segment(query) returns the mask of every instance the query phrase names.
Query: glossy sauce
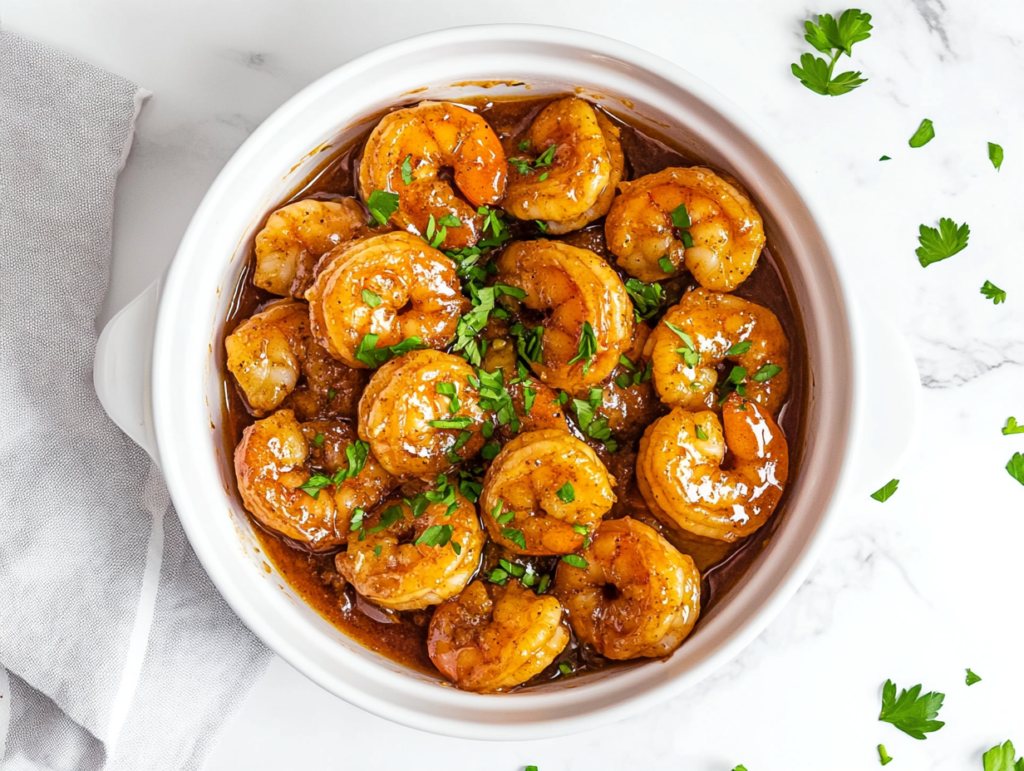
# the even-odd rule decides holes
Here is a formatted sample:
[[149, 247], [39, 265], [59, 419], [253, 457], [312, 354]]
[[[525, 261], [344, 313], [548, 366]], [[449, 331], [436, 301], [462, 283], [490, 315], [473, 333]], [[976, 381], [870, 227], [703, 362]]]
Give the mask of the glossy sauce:
[[[384, 610], [359, 597], [335, 571], [333, 555], [312, 555], [301, 545], [269, 531], [250, 518], [264, 553], [291, 587], [324, 618], [363, 646], [416, 670], [437, 674], [426, 652], [426, 635], [432, 609], [398, 613]], [[646, 425], [668, 410], [651, 394], [644, 406], [644, 425], [619, 427], [628, 437], [615, 454], [608, 454], [602, 445], [591, 442], [619, 483], [616, 490], [618, 501], [606, 518], [629, 515], [654, 527], [682, 551], [693, 558], [703, 576], [701, 619], [740, 581], [771, 538], [785, 514], [787, 492], [769, 522], [753, 535], [733, 545], [667, 530], [648, 510], [634, 482], [638, 439]], [[799, 474], [806, 422], [809, 371], [802, 322], [787, 290], [783, 256], [767, 247], [763, 250], [756, 270], [733, 294], [765, 306], [776, 314], [791, 344], [790, 392], [777, 420], [790, 445], [790, 486]], [[623, 179], [633, 179], [671, 167], [703, 164], [702, 159], [675, 147], [646, 127], [609, 115], [620, 128], [627, 169]], [[355, 195], [359, 154], [374, 121], [366, 133], [328, 158], [282, 205], [306, 198], [330, 199]], [[461, 102], [473, 105], [495, 130], [510, 155], [536, 115], [557, 96], [522, 99], [473, 98]], [[224, 328], [225, 336], [266, 302], [279, 298], [254, 287], [250, 280], [256, 259], [250, 246], [250, 259], [239, 280]], [[231, 457], [245, 427], [254, 422], [228, 373], [224, 367], [224, 430], [226, 457]], [[574, 638], [554, 663], [530, 684], [558, 677], [558, 663], [569, 660], [577, 674], [611, 665], [608, 661], [579, 647]], [[583, 229], [557, 238], [594, 251], [615, 267], [614, 259], [604, 247], [603, 218]], [[669, 307], [697, 283], [686, 274], [663, 282]], [[507, 220], [515, 240], [540, 238], [534, 223]], [[488, 573], [505, 554], [491, 542], [485, 549], [481, 573]], [[517, 558], [518, 563], [531, 562], [538, 573], [553, 572], [558, 558]], [[344, 394], [345, 404], [352, 404], [352, 420], [358, 393]]]

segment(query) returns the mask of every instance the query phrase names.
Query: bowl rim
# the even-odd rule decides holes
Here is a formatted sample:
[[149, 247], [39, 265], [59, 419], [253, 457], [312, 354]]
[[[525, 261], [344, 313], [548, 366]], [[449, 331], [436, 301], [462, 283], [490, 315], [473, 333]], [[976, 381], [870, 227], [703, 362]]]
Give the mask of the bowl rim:
[[[829, 255], [829, 261], [838, 281], [835, 290], [846, 305], [833, 311], [842, 314], [852, 362], [863, 361], [860, 342], [855, 332], [857, 311], [840, 264], [830, 257], [837, 252], [820, 216], [796, 173], [786, 164], [786, 156], [763, 134], [756, 122], [720, 93], [677, 65], [624, 42], [588, 32], [544, 25], [522, 24], [488, 24], [443, 29], [394, 42], [363, 55], [322, 76], [285, 102], [241, 145], [216, 178], [194, 214], [161, 288], [152, 369], [152, 393], [154, 422], [167, 485], [173, 500], [176, 490], [189, 486], [172, 460], [185, 448], [175, 446], [175, 415], [159, 407], [169, 401], [173, 380], [165, 352], [173, 347], [176, 301], [194, 292], [185, 273], [188, 255], [200, 249], [199, 234], [211, 224], [211, 206], [225, 193], [233, 177], [273, 139], [289, 117], [315, 104], [321, 97], [362, 72], [392, 60], [419, 51], [491, 40], [578, 48], [613, 59], [678, 84], [718, 112], [778, 167], [808, 212]], [[519, 720], [507, 726], [461, 720], [386, 701], [367, 688], [358, 686], [332, 687], [333, 677], [306, 657], [243, 596], [238, 586], [220, 568], [211, 545], [199, 530], [189, 506], [178, 507], [179, 517], [192, 546], [218, 590], [247, 626], [274, 651], [309, 678], [349, 702], [379, 716], [415, 728], [458, 737], [517, 740], [567, 734], [613, 722], [661, 702], [695, 684], [733, 658], [757, 636], [789, 600], [816, 561], [838, 514], [838, 505], [851, 485], [851, 463], [843, 462], [815, 530], [806, 536], [801, 553], [754, 612], [746, 616], [736, 631], [696, 665], [613, 704], [581, 714], [539, 721]], [[848, 402], [848, 419], [841, 455], [849, 460], [856, 448], [856, 429], [865, 368], [853, 365]], [[464, 692], [433, 687], [439, 700], [468, 696]], [[501, 696], [518, 701], [555, 696], [541, 693]], [[417, 688], [415, 679], [406, 675], [408, 691]], [[380, 673], [362, 673], [382, 681]], [[600, 682], [587, 687], [593, 692]]]

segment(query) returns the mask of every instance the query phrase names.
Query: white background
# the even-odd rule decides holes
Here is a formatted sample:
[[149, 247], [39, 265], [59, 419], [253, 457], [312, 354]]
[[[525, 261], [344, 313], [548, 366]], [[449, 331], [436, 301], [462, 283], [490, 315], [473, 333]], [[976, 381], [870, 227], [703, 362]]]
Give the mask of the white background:
[[[813, 13], [843, 9], [788, 0], [637, 2], [486, 2], [215, 0], [2, 0], [0, 21], [9, 28], [132, 79], [155, 93], [140, 117], [135, 144], [118, 188], [112, 281], [105, 321], [164, 269], [206, 187], [239, 144], [275, 108], [310, 81], [352, 58], [394, 40], [456, 24], [530, 22], [575, 27], [619, 38], [676, 62], [725, 93], [776, 138], [806, 179], [839, 243], [840, 259], [858, 265], [863, 296], [890, 315], [910, 339], [925, 386], [925, 426], [897, 493], [887, 504], [853, 500], [820, 564], [788, 608], [749, 649], [705, 684], [649, 713], [607, 729], [564, 739], [514, 744], [484, 744], [425, 735], [365, 714], [320, 690], [278, 659], [252, 692], [207, 764], [212, 769], [354, 768], [514, 771], [529, 763], [544, 771], [643, 768], [726, 771], [741, 762], [751, 771], [878, 769], [875, 745], [884, 741], [895, 761], [889, 770], [978, 769], [982, 751], [1011, 737], [1024, 749], [1024, 624], [1022, 620], [1024, 489], [1002, 469], [1013, 451], [1024, 451], [1024, 435], [1003, 437], [998, 429], [1012, 413], [1024, 423], [1024, 189], [1024, 5], [1018, 0], [890, 0], [874, 4], [874, 36], [854, 48], [854, 63], [870, 81], [854, 94], [829, 99], [806, 91], [788, 71], [804, 50], [801, 21]], [[921, 743], [878, 721], [880, 685], [888, 678], [948, 694], [941, 715], [947, 726]], [[971, 223], [970, 247], [950, 260], [922, 270], [914, 256], [917, 228], [944, 216]], [[937, 139], [913, 151], [906, 142], [924, 116], [935, 120]], [[1007, 304], [995, 307], [977, 292], [986, 278], [1009, 292]], [[985, 157], [988, 140], [1004, 145], [1007, 160], [998, 174]], [[985, 679], [969, 689], [962, 678], [968, 665]]]

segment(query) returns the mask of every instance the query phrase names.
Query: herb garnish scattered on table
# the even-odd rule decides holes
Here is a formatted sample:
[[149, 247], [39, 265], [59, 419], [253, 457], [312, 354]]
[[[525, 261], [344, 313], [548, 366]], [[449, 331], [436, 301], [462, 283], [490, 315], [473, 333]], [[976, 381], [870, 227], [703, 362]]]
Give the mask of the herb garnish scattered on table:
[[900, 730], [916, 739], [922, 740], [926, 739], [925, 734], [941, 729], [944, 723], [935, 719], [942, 706], [945, 694], [935, 692], [929, 692], [921, 695], [922, 686], [918, 684], [908, 690], [902, 689], [897, 697], [897, 686], [888, 679], [883, 687], [882, 704], [879, 720], [890, 723]]
[[842, 54], [852, 57], [852, 47], [855, 43], [868, 39], [872, 28], [870, 14], [862, 12], [858, 9], [850, 9], [843, 12], [837, 21], [829, 14], [820, 14], [816, 24], [809, 20], [805, 21], [805, 39], [817, 50], [831, 57], [829, 62], [810, 53], [803, 54], [800, 59], [800, 65], [792, 64], [792, 72], [807, 88], [821, 95], [833, 96], [846, 94], [866, 82], [859, 71], [849, 71], [837, 75], [833, 74], [837, 61]]
[[950, 218], [940, 218], [939, 229], [920, 224], [919, 246], [915, 251], [923, 268], [935, 262], [944, 260], [958, 253], [967, 247], [970, 231], [968, 223], [959, 226]]

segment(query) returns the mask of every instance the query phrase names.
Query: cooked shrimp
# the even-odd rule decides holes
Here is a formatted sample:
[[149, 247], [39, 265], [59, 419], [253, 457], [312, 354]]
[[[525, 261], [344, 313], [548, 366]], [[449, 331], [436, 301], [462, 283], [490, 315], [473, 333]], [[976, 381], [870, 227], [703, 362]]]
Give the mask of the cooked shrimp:
[[607, 140], [593, 106], [575, 96], [553, 101], [536, 117], [526, 135], [524, 145], [535, 158], [531, 161], [510, 162], [508, 189], [502, 206], [511, 215], [522, 220], [537, 220], [566, 224], [559, 232], [569, 232], [581, 220], [598, 208], [598, 201], [611, 184], [612, 166]]
[[775, 415], [785, 399], [789, 384], [789, 343], [777, 317], [768, 309], [741, 298], [700, 288], [687, 293], [678, 304], [668, 311], [645, 344], [645, 354], [653, 363], [653, 381], [660, 398], [667, 404], [691, 409], [712, 408], [715, 403], [715, 387], [718, 380], [717, 368], [725, 359], [733, 362], [745, 378], [740, 380], [735, 369], [730, 377], [745, 390], [745, 395]]
[[[416, 106], [398, 110], [385, 116], [371, 133], [364, 148], [359, 174], [360, 197], [367, 203], [375, 190], [398, 195], [398, 209], [389, 219], [398, 227], [420, 236], [426, 233], [432, 216], [439, 231], [442, 219], [455, 218], [460, 224], [447, 227], [442, 249], [458, 249], [476, 244], [482, 234], [485, 218], [477, 212], [479, 207], [496, 204], [503, 198], [506, 186], [506, 160], [500, 141], [486, 121], [463, 106], [442, 102], [424, 102]], [[451, 169], [454, 184], [461, 198], [441, 174], [444, 169]]]
[[788, 445], [782, 432], [764, 408], [733, 393], [725, 402], [721, 424], [713, 411], [692, 412], [679, 407], [649, 426], [640, 442], [637, 463], [637, 483], [652, 512], [664, 523], [694, 534], [728, 542], [750, 535], [763, 525], [774, 511], [783, 493], [788, 477]]
[[380, 463], [394, 475], [430, 480], [463, 459], [474, 456], [484, 444], [482, 429], [486, 416], [479, 404], [479, 396], [468, 380], [475, 377], [473, 369], [461, 357], [434, 350], [412, 351], [389, 362], [374, 373], [359, 404], [359, 436], [368, 442]]
[[320, 257], [342, 243], [361, 235], [368, 217], [356, 199], [344, 198], [336, 201], [302, 200], [289, 204], [271, 214], [265, 226], [255, 238], [256, 268], [252, 278], [254, 285], [277, 295], [302, 297], [304, 279], [311, 278], [313, 266]]
[[480, 525], [475, 506], [451, 488], [454, 503], [432, 502], [417, 517], [410, 504], [401, 499], [392, 499], [363, 518], [361, 525], [350, 538], [347, 551], [339, 553], [334, 560], [336, 568], [364, 597], [381, 606], [394, 610], [412, 610], [438, 604], [462, 591], [478, 568], [486, 537]]
[[[671, 168], [619, 185], [621, 192], [612, 205], [605, 223], [605, 232], [609, 249], [617, 258], [618, 265], [631, 275], [645, 282], [660, 281], [675, 273], [683, 263], [703, 287], [719, 291], [732, 291], [749, 276], [755, 267], [765, 241], [761, 217], [745, 193], [706, 167]], [[687, 229], [693, 245], [686, 247], [672, 216], [683, 204], [691, 224]], [[658, 262], [665, 257], [672, 263], [673, 271], [666, 272]]]
[[393, 346], [415, 337], [423, 347], [444, 348], [454, 339], [460, 315], [471, 307], [470, 300], [463, 295], [454, 262], [416, 236], [403, 232], [394, 232], [355, 242], [332, 256], [306, 295], [310, 303], [311, 330], [316, 340], [334, 356], [352, 367], [364, 368], [370, 365], [358, 357], [367, 335], [376, 335], [375, 348]]
[[616, 500], [613, 490], [615, 481], [592, 448], [564, 430], [548, 429], [521, 434], [506, 444], [495, 458], [485, 476], [480, 502], [486, 527], [495, 542], [518, 553], [537, 555], [558, 555], [571, 553], [581, 547], [588, 532], [597, 525]]
[[569, 633], [562, 618], [562, 607], [554, 597], [538, 595], [513, 580], [503, 587], [478, 580], [469, 585], [461, 594], [440, 605], [435, 612], [429, 626], [427, 642], [430, 659], [442, 674], [461, 689], [478, 692], [492, 692], [510, 689], [527, 681], [544, 670], [562, 651], [569, 641]]
[[497, 258], [498, 280], [522, 289], [528, 294], [521, 302], [525, 308], [544, 318], [539, 361], [531, 361], [531, 368], [546, 385], [579, 394], [606, 379], [618, 363], [620, 354], [630, 349], [633, 340], [634, 318], [633, 306], [622, 282], [612, 268], [592, 252], [555, 241], [540, 240], [513, 243]]
[[309, 315], [305, 303], [282, 301], [273, 304], [240, 324], [225, 340], [228, 370], [233, 374], [255, 416], [262, 416], [277, 408], [295, 387], [301, 373], [300, 363], [305, 359], [310, 340], [308, 331]]
[[372, 508], [385, 499], [396, 482], [377, 462], [364, 446], [358, 448], [353, 430], [346, 424], [335, 421], [314, 421], [300, 425], [291, 410], [282, 410], [246, 428], [234, 456], [238, 487], [246, 508], [266, 527], [305, 544], [314, 551], [332, 550], [344, 545], [348, 539], [350, 518], [360, 509]]
[[581, 642], [592, 645], [599, 654], [613, 660], [667, 656], [679, 647], [695, 625], [700, 611], [700, 575], [692, 559], [681, 553], [651, 527], [626, 517], [602, 522], [589, 546], [579, 554], [586, 563], [586, 567], [576, 567], [564, 561], [558, 563], [553, 592], [567, 609], [571, 626]]
[[577, 218], [567, 222], [546, 221], [546, 232], [558, 235], [566, 234], [583, 228], [588, 224], [607, 214], [616, 195], [617, 187], [625, 172], [625, 157], [621, 146], [619, 129], [603, 112], [595, 110], [598, 124], [606, 141], [611, 166], [608, 183], [597, 199], [594, 205]]

